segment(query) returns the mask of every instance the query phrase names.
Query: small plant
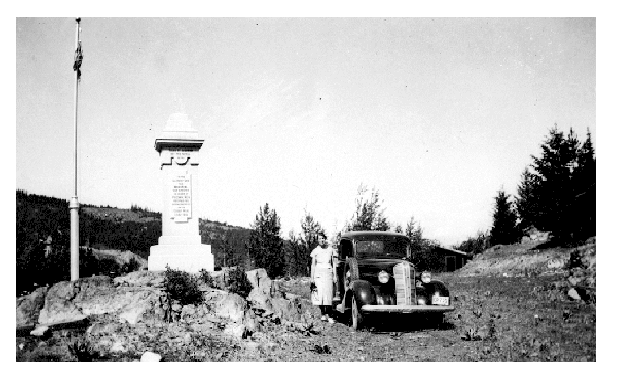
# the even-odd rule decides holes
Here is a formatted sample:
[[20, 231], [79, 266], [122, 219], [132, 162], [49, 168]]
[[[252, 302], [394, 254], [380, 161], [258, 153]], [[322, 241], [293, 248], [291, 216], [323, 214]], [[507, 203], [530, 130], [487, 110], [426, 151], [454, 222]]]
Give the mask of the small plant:
[[72, 344], [68, 345], [68, 349], [71, 354], [80, 362], [91, 362], [95, 360], [100, 357], [98, 352], [94, 350], [90, 343], [86, 340], [78, 340]]
[[178, 301], [181, 305], [192, 304], [197, 304], [202, 302], [202, 294], [198, 287], [198, 283], [196, 278], [188, 273], [180, 270], [172, 269], [167, 266], [166, 267], [164, 284], [165, 290], [169, 295], [170, 299]]
[[252, 286], [247, 277], [245, 270], [242, 267], [238, 266], [233, 269], [231, 269], [227, 285], [229, 291], [238, 294], [244, 298], [246, 298], [252, 289]]

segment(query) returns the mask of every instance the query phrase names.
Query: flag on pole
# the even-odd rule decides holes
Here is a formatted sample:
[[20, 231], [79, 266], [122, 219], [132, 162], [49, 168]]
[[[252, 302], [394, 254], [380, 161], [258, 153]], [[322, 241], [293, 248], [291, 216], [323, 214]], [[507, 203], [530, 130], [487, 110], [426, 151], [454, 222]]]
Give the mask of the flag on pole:
[[82, 63], [83, 57], [82, 50], [81, 41], [78, 41], [78, 46], [75, 52], [73, 68], [75, 72], [77, 69], [77, 75], [79, 81], [81, 77], [81, 70], [80, 68]]

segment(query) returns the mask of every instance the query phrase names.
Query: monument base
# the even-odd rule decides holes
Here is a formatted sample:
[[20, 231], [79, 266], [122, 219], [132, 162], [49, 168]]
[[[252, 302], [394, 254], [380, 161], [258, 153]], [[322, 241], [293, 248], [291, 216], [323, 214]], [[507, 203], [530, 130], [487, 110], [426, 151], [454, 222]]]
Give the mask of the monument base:
[[148, 258], [148, 271], [158, 271], [165, 270], [167, 266], [173, 269], [185, 271], [191, 273], [198, 273], [202, 268], [209, 272], [213, 272], [214, 268], [214, 259], [212, 254], [210, 245], [196, 244], [191, 245], [155, 245], [150, 248], [150, 254]]

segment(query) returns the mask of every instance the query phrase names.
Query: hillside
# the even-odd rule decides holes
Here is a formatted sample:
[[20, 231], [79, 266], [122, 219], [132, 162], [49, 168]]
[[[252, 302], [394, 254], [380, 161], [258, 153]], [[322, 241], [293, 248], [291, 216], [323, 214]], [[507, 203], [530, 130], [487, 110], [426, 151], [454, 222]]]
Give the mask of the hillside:
[[[51, 250], [61, 254], [68, 254], [70, 243], [70, 213], [67, 200], [35, 194], [30, 194], [23, 190], [16, 190], [16, 252], [18, 276], [32, 277], [32, 269], [41, 264], [45, 254], [46, 244], [49, 240]], [[144, 260], [148, 258], [150, 247], [157, 244], [162, 232], [161, 214], [132, 204], [130, 209], [82, 204], [80, 208], [80, 246], [89, 247], [95, 250], [113, 250], [119, 253], [130, 251]], [[200, 219], [199, 227], [202, 243], [211, 245], [216, 266], [228, 265], [245, 257], [245, 243], [249, 236], [250, 229], [229, 225], [224, 222]]]

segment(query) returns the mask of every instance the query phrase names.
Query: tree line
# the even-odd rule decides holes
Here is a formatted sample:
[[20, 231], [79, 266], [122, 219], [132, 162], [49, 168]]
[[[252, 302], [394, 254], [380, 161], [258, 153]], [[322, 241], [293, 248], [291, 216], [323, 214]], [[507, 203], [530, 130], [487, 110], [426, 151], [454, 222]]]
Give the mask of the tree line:
[[540, 156], [531, 155], [532, 162], [522, 172], [516, 196], [509, 195], [502, 187], [494, 198], [493, 223], [489, 232], [478, 231], [478, 235], [469, 238], [456, 247], [464, 251], [472, 251], [477, 253], [491, 246], [513, 244], [519, 241], [533, 229], [550, 233], [552, 238], [548, 245], [562, 245], [567, 246], [576, 245], [591, 237], [596, 235], [596, 159], [589, 129], [585, 141], [581, 142], [571, 128], [568, 135], [559, 130], [556, 124], [549, 132], [541, 146]]

